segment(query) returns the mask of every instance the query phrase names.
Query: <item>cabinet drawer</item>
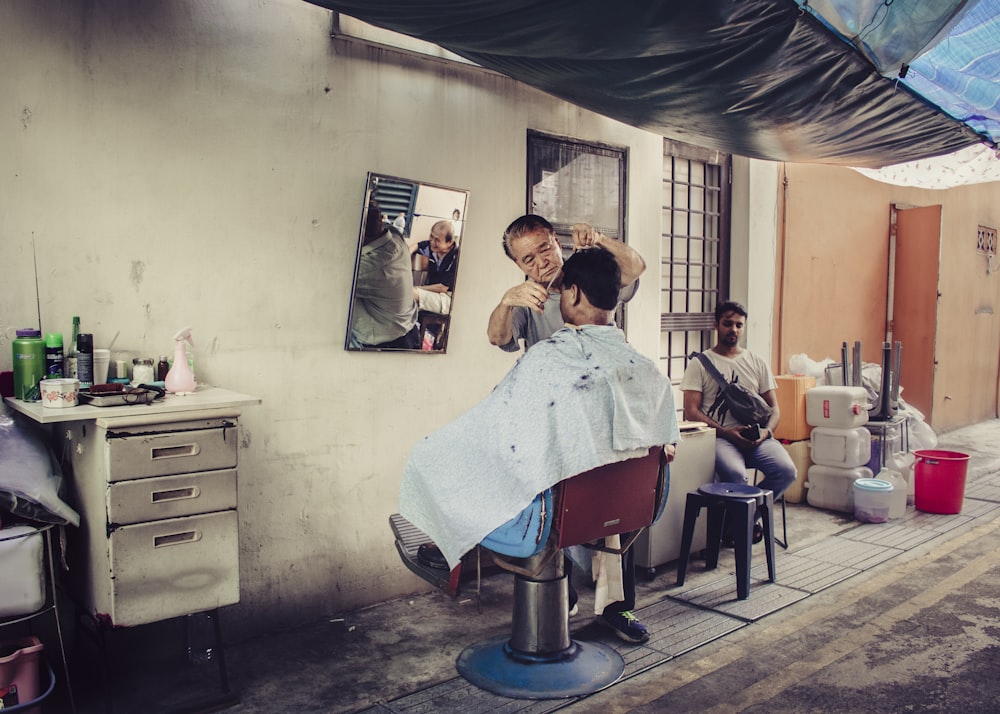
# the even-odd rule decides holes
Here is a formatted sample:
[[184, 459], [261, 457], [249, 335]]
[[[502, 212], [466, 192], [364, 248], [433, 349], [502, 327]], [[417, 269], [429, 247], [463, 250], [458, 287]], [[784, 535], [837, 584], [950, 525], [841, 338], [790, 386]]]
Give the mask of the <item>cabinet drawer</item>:
[[238, 520], [236, 511], [220, 512], [121, 527], [111, 532], [109, 547], [111, 573], [111, 620], [115, 626], [129, 626], [153, 622], [239, 602]]
[[109, 480], [113, 482], [129, 479], [232, 468], [237, 465], [237, 447], [238, 433], [235, 427], [156, 433], [120, 437], [116, 436], [107, 438]]
[[109, 523], [123, 525], [233, 509], [237, 508], [237, 473], [235, 469], [147, 478], [112, 483], [108, 490], [107, 510]]

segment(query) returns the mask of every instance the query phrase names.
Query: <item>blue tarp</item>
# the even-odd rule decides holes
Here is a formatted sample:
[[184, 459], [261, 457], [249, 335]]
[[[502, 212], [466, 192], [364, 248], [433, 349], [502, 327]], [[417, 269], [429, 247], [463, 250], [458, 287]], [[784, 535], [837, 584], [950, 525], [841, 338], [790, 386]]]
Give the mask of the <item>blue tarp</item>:
[[818, 16], [827, 27], [866, 56], [886, 79], [899, 81], [928, 102], [985, 137], [994, 147], [1000, 140], [1000, 0], [898, 0], [888, 3], [881, 0], [795, 0], [802, 6]]

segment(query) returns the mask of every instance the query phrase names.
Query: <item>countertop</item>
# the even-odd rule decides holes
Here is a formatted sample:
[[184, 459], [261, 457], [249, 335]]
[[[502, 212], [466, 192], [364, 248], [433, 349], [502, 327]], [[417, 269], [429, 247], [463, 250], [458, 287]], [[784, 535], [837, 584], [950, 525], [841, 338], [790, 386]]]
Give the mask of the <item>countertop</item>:
[[150, 417], [186, 411], [256, 405], [262, 403], [260, 398], [212, 386], [200, 385], [194, 393], [181, 395], [169, 394], [148, 404], [140, 404], [104, 407], [97, 407], [90, 405], [80, 405], [68, 408], [51, 408], [42, 406], [42, 402], [25, 402], [12, 397], [5, 398], [5, 403], [15, 410], [42, 424], [123, 417]]

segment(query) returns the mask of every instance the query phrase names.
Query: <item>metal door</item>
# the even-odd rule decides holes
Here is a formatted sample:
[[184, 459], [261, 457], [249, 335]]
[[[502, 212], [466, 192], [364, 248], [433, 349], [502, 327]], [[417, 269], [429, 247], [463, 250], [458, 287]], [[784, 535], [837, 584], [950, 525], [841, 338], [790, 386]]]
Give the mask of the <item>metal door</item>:
[[892, 310], [889, 323], [889, 339], [902, 342], [903, 347], [900, 383], [903, 389], [902, 399], [922, 412], [927, 423], [933, 425], [932, 418], [936, 353], [937, 311], [938, 313], [942, 206], [938, 205], [903, 209], [894, 205], [891, 225], [895, 225], [890, 281], [889, 304]]

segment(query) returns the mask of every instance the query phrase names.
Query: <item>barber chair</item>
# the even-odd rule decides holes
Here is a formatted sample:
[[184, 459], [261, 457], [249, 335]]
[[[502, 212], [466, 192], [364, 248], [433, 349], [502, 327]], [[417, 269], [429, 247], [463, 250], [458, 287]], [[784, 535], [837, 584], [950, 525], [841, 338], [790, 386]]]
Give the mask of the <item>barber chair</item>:
[[[479, 687], [504, 696], [522, 699], [560, 699], [590, 694], [611, 685], [620, 678], [624, 670], [624, 659], [612, 648], [601, 643], [572, 641], [569, 632], [568, 579], [564, 571], [563, 549], [578, 544], [616, 554], [624, 553], [644, 529], [656, 521], [665, 506], [669, 485], [669, 472], [661, 447], [653, 447], [645, 456], [600, 467], [563, 481], [537, 497], [524, 512], [488, 535], [480, 545], [492, 552], [494, 564], [515, 574], [512, 633], [473, 645], [461, 652], [455, 665], [462, 676]], [[632, 533], [618, 549], [604, 546], [604, 538], [625, 533]]]
[[[494, 563], [515, 573], [512, 634], [469, 646], [459, 656], [456, 665], [460, 674], [475, 685], [503, 696], [525, 699], [557, 699], [593, 693], [616, 682], [624, 671], [624, 661], [616, 650], [601, 643], [573, 641], [569, 635], [568, 579], [564, 571], [563, 549], [577, 544], [617, 554], [625, 553], [644, 528], [655, 522], [665, 505], [669, 483], [662, 447], [656, 447], [643, 457], [603, 466], [565, 480], [551, 490], [555, 516], [543, 518], [541, 537], [535, 536], [536, 545], [530, 554], [522, 556], [524, 543], [510, 538], [510, 528], [500, 527], [483, 540], [482, 546], [494, 552]], [[603, 546], [606, 537], [631, 532], [631, 536], [618, 549]], [[513, 519], [514, 530], [523, 531], [523, 517]]]

